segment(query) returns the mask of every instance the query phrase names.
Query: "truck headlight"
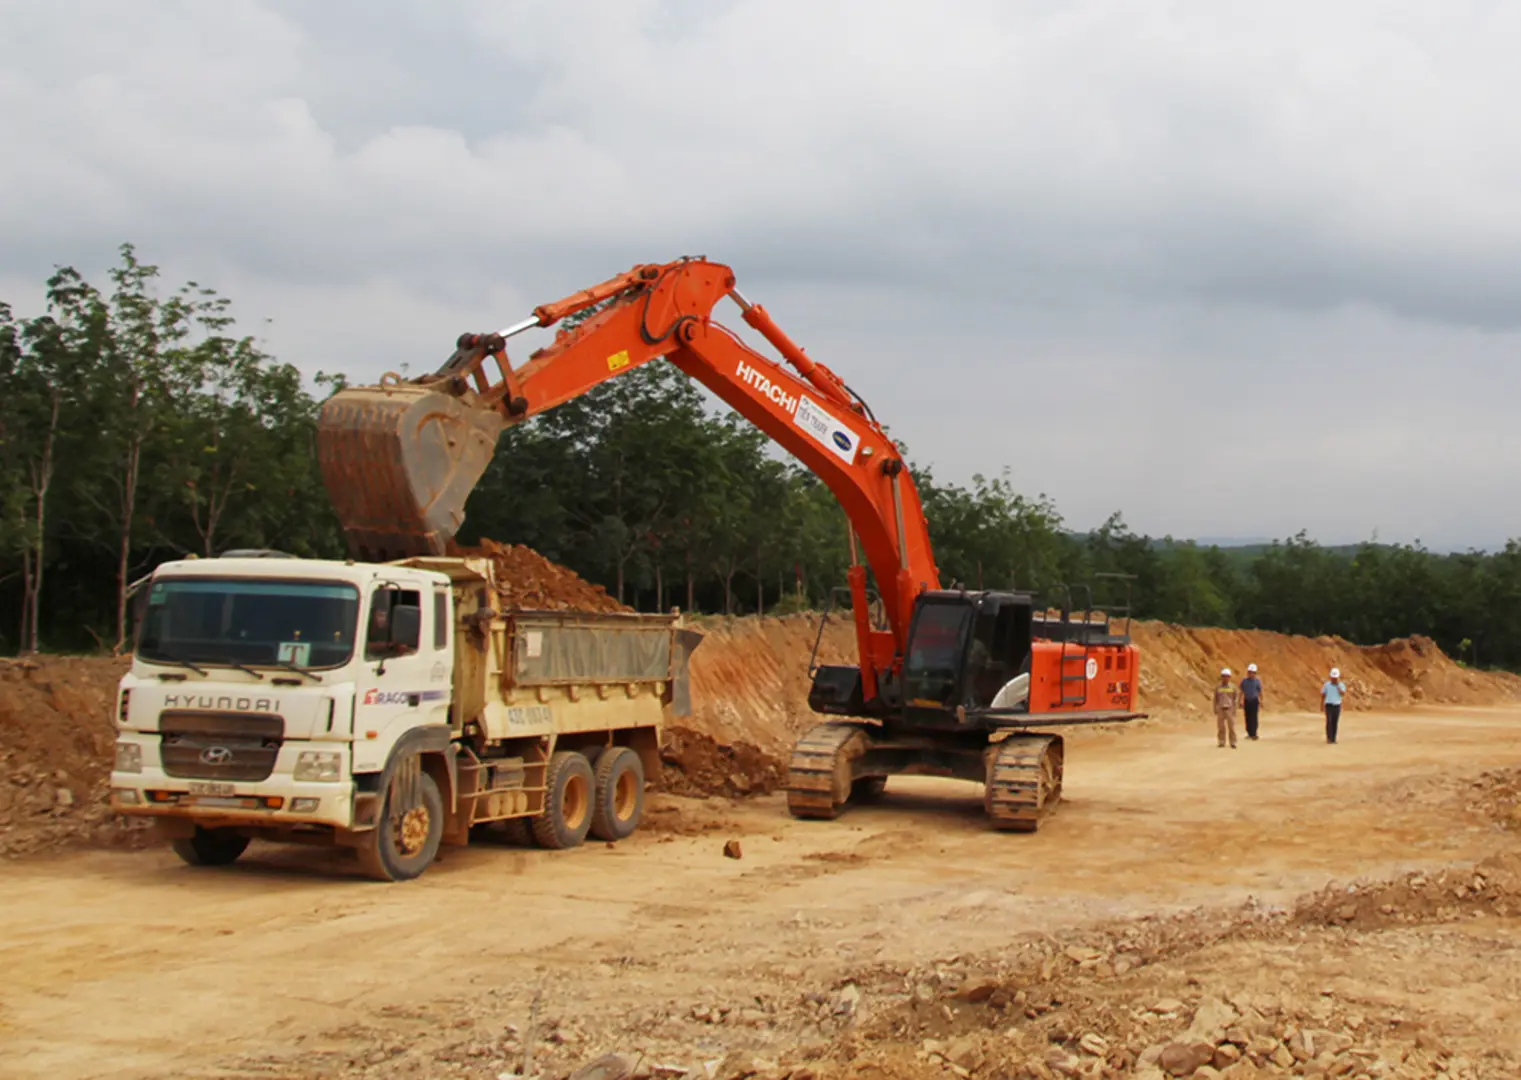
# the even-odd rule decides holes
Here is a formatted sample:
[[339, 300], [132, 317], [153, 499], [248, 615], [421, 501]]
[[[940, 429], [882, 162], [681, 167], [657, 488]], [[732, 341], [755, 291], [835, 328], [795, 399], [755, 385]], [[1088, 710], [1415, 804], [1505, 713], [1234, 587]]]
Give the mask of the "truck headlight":
[[294, 772], [294, 781], [334, 782], [340, 780], [340, 768], [342, 757], [340, 753], [328, 751], [304, 751], [299, 754]]
[[143, 768], [142, 763], [142, 748], [140, 744], [128, 742], [117, 742], [115, 753], [114, 771], [121, 773], [141, 773]]

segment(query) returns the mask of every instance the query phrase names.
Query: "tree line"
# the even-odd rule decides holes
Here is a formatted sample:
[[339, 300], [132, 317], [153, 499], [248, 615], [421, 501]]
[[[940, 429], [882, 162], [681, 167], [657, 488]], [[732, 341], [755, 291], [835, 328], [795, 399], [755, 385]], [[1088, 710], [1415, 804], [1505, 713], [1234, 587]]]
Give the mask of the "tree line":
[[[164, 559], [249, 547], [273, 548], [304, 556], [343, 556], [342, 538], [315, 465], [314, 442], [319, 402], [344, 379], [320, 374], [312, 384], [237, 328], [227, 299], [196, 283], [162, 290], [159, 271], [124, 244], [117, 264], [98, 287], [68, 267], [48, 279], [45, 311], [22, 317], [0, 301], [0, 612], [0, 644], [6, 651], [111, 649], [130, 636], [127, 587]], [[469, 503], [461, 542], [486, 537], [529, 545], [641, 609], [742, 613], [820, 609], [838, 601], [849, 560], [847, 522], [828, 490], [734, 413], [712, 409], [705, 394], [673, 366], [657, 361], [509, 431]], [[1301, 534], [1250, 552], [1137, 535], [1118, 512], [1094, 531], [1072, 532], [1050, 499], [1017, 493], [1006, 475], [949, 484], [914, 466], [945, 584], [1033, 590], [1055, 605], [1096, 603], [1128, 602], [1135, 615], [1184, 623], [1340, 635], [1365, 643], [1421, 632], [1475, 663], [1521, 668], [1521, 542], [1492, 553], [1434, 554], [1412, 544], [1326, 548]]]

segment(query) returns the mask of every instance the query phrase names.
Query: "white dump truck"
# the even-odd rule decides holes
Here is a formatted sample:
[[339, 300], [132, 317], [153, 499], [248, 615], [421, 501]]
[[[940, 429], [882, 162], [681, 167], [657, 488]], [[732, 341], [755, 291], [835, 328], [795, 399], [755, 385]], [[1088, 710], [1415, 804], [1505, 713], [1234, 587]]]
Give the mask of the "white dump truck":
[[299, 559], [269, 552], [161, 564], [138, 591], [138, 631], [131, 669], [120, 683], [111, 802], [124, 815], [151, 815], [182, 859], [196, 866], [234, 862], [254, 839], [352, 846], [369, 876], [388, 882], [416, 877], [432, 863], [441, 844], [465, 845], [473, 829], [497, 822], [546, 848], [573, 848], [590, 834], [610, 842], [628, 837], [641, 823], [646, 779], [656, 775], [661, 723], [689, 711], [687, 661], [701, 636], [682, 627], [679, 616], [500, 610], [487, 559], [428, 557], [381, 564]]

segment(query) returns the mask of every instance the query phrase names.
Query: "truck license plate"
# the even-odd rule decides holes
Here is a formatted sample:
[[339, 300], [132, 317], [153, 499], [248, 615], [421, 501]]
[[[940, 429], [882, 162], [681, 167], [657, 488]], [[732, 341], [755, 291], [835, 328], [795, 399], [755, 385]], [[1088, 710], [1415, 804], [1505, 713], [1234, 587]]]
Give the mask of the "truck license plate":
[[234, 784], [222, 782], [190, 782], [189, 787], [189, 793], [194, 795], [227, 797], [234, 795]]

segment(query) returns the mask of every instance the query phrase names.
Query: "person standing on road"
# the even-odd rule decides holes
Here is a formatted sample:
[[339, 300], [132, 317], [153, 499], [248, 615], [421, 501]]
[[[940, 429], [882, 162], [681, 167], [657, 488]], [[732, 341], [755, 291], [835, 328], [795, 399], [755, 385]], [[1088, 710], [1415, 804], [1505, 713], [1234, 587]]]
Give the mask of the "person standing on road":
[[1218, 747], [1225, 748], [1228, 736], [1230, 748], [1236, 748], [1237, 744], [1235, 722], [1238, 700], [1238, 690], [1231, 683], [1232, 672], [1228, 667], [1221, 670], [1220, 681], [1215, 689], [1213, 700], [1217, 724]]
[[1259, 712], [1263, 701], [1263, 689], [1261, 680], [1257, 673], [1259, 667], [1254, 663], [1249, 663], [1246, 676], [1241, 682], [1239, 688], [1244, 712], [1246, 737], [1255, 742], [1258, 738]]
[[1334, 667], [1330, 670], [1329, 678], [1321, 687], [1321, 695], [1326, 724], [1326, 740], [1328, 744], [1336, 744], [1339, 720], [1346, 688], [1342, 681], [1339, 669]]

